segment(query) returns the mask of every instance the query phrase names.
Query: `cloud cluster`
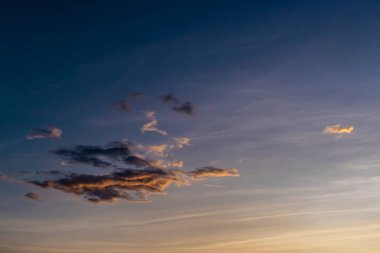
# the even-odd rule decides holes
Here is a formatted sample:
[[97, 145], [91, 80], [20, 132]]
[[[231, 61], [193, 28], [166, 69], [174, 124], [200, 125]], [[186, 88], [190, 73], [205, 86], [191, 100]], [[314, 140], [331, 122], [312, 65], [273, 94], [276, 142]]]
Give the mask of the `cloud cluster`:
[[[101, 146], [89, 145], [77, 145], [73, 147], [56, 149], [49, 152], [61, 158], [61, 165], [84, 165], [96, 168], [109, 169], [101, 171], [106, 174], [98, 174], [100, 170], [95, 173], [63, 173], [57, 170], [45, 171], [35, 171], [33, 174], [40, 177], [22, 181], [45, 189], [54, 189], [79, 196], [93, 203], [110, 203], [120, 200], [136, 202], [147, 202], [150, 195], [155, 194], [164, 194], [166, 189], [172, 185], [180, 186], [189, 185], [193, 182], [202, 180], [208, 177], [234, 177], [239, 176], [238, 170], [234, 168], [227, 169], [211, 167], [203, 167], [189, 172], [181, 169], [184, 165], [183, 161], [173, 159], [172, 150], [180, 149], [190, 145], [190, 137], [169, 137], [168, 132], [158, 128], [159, 123], [154, 111], [148, 111], [145, 116], [149, 121], [140, 128], [141, 132], [155, 132], [168, 137], [170, 141], [154, 145], [142, 145], [126, 139]], [[181, 103], [173, 93], [161, 97], [162, 102], [171, 104], [171, 110], [191, 115], [195, 114], [194, 106], [190, 101]], [[63, 132], [58, 128], [48, 128], [46, 129], [37, 129], [27, 136], [29, 140], [40, 138], [60, 138]], [[133, 102], [144, 95], [140, 93], [131, 93], [126, 99], [115, 101], [112, 105], [122, 111], [129, 111]], [[25, 196], [33, 200], [41, 200], [40, 194], [29, 192]], [[13, 178], [0, 175], [0, 180], [13, 181]]]
[[156, 132], [160, 134], [165, 136], [169, 134], [166, 131], [158, 129], [158, 121], [155, 116], [155, 112], [153, 111], [148, 111], [146, 114], [146, 116], [149, 121], [148, 123], [144, 124], [141, 130], [143, 133], [146, 132]]
[[354, 128], [351, 124], [351, 126], [343, 127], [339, 124], [334, 125], [326, 126], [323, 132], [326, 134], [330, 134], [335, 135], [338, 137], [342, 137], [345, 134], [350, 134], [353, 132]]
[[62, 136], [63, 132], [60, 128], [54, 127], [50, 127], [52, 128], [41, 128], [35, 129], [30, 133], [26, 136], [26, 139], [31, 140], [45, 138], [58, 139]]
[[186, 114], [191, 116], [196, 114], [195, 108], [192, 102], [188, 101], [184, 102], [183, 103], [179, 101], [175, 94], [171, 93], [170, 93], [160, 97], [160, 98], [163, 103], [168, 103], [172, 104], [172, 105], [171, 109], [174, 111]]
[[59, 190], [81, 196], [91, 202], [97, 203], [106, 202], [114, 202], [118, 200], [146, 202], [151, 194], [163, 194], [168, 187], [173, 184], [177, 186], [189, 185], [194, 180], [201, 180], [205, 177], [216, 177], [239, 176], [237, 169], [223, 169], [206, 167], [200, 169], [188, 172], [180, 170], [146, 169], [122, 169], [107, 175], [72, 174], [57, 180], [35, 181], [30, 181], [31, 184], [44, 188], [50, 188]]

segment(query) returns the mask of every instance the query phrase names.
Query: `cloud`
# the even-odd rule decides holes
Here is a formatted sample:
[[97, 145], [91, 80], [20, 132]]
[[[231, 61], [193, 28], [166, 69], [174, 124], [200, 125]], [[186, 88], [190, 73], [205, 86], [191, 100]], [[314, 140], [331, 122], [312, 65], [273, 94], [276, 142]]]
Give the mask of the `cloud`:
[[172, 168], [179, 168], [183, 167], [184, 163], [183, 161], [169, 161], [163, 160], [159, 159], [161, 160], [154, 160], [152, 161], [152, 165], [157, 168], [163, 169]]
[[340, 123], [335, 125], [327, 126], [326, 127], [323, 132], [326, 134], [330, 134], [337, 135], [337, 137], [341, 137], [345, 134], [351, 134], [353, 132], [354, 128], [351, 124], [351, 126], [343, 127], [341, 127]]
[[52, 127], [50, 128], [44, 128], [34, 129], [31, 133], [27, 135], [26, 139], [31, 140], [44, 138], [59, 139], [62, 135], [63, 133], [61, 129], [56, 127]]
[[25, 196], [33, 200], [37, 201], [41, 201], [41, 198], [39, 194], [32, 192], [28, 192], [30, 193], [25, 194]]
[[189, 173], [194, 180], [200, 180], [204, 178], [205, 177], [225, 177], [238, 176], [240, 175], [238, 170], [236, 168], [224, 169], [217, 168], [213, 167], [203, 167], [203, 168], [193, 171]]
[[153, 111], [148, 111], [146, 114], [146, 116], [149, 121], [148, 123], [144, 124], [141, 130], [143, 133], [146, 132], [156, 132], [160, 134], [165, 136], [169, 134], [166, 131], [158, 129], [157, 127], [158, 125], [158, 121], [155, 116], [155, 112]]
[[172, 109], [174, 111], [180, 112], [186, 114], [191, 115], [191, 116], [196, 114], [194, 106], [190, 101], [188, 101], [178, 106], [173, 106]]
[[196, 114], [196, 112], [193, 104], [189, 101], [183, 103], [179, 101], [175, 94], [171, 93], [170, 93], [160, 97], [160, 98], [163, 103], [170, 103], [174, 105], [170, 108], [174, 111], [186, 114], [191, 116]]
[[186, 146], [190, 145], [190, 138], [186, 137], [175, 137], [173, 138], [175, 142], [175, 147], [180, 148], [184, 148], [182, 147]]
[[132, 149], [134, 146], [131, 142], [125, 141], [127, 142], [113, 142], [104, 147], [102, 146], [78, 145], [73, 148], [65, 148], [54, 150], [49, 152], [57, 155], [62, 158], [65, 165], [70, 164], [81, 164], [88, 165], [100, 168], [118, 167], [118, 164], [131, 165], [138, 167], [154, 168], [150, 161], [146, 159], [141, 155], [136, 154], [132, 153]]
[[152, 145], [147, 147], [146, 149], [148, 153], [152, 153], [154, 156], [159, 157], [165, 157], [170, 149], [170, 145], [163, 143], [165, 144], [157, 145]]
[[172, 103], [170, 102], [178, 103], [178, 100], [175, 94], [171, 93], [165, 95], [161, 97], [160, 96], [161, 101], [165, 103]]
[[[117, 168], [121, 166], [130, 165], [140, 168], [146, 168], [153, 169], [157, 168], [162, 169], [183, 167], [183, 161], [176, 160], [172, 161], [167, 160], [167, 158], [172, 156], [170, 151], [177, 148], [182, 148], [186, 145], [189, 145], [190, 139], [186, 137], [179, 137], [177, 138], [173, 138], [174, 143], [165, 143], [158, 145], [145, 146], [125, 139], [121, 141], [112, 142], [105, 146], [77, 145], [71, 148], [63, 148], [50, 151], [51, 154], [58, 155], [62, 160], [60, 165], [78, 164], [91, 166], [99, 168]], [[37, 171], [36, 174], [57, 175], [60, 171]]]
[[134, 201], [143, 202], [148, 201], [148, 197], [153, 194], [164, 194], [166, 189], [173, 184], [178, 187], [191, 184], [194, 180], [198, 181], [206, 177], [237, 176], [239, 172], [235, 169], [222, 169], [206, 167], [194, 171], [186, 172], [179, 170], [147, 169], [121, 169], [108, 175], [71, 174], [62, 178], [57, 180], [35, 181], [28, 181], [32, 184], [47, 189], [55, 189], [81, 196], [89, 201], [94, 203], [107, 202], [111, 203], [117, 200]]

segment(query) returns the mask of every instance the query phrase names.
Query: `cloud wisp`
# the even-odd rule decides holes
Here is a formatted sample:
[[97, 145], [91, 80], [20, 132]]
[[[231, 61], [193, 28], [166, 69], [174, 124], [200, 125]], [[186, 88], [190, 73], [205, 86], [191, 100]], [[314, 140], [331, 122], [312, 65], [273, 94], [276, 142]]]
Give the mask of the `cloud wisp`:
[[30, 193], [25, 194], [26, 197], [36, 201], [40, 201], [42, 200], [40, 195], [36, 193], [32, 192], [28, 192]]
[[168, 134], [167, 132], [158, 128], [158, 121], [155, 116], [155, 112], [153, 111], [148, 111], [146, 114], [146, 116], [149, 121], [148, 123], [144, 124], [142, 128], [141, 127], [141, 132], [145, 133], [146, 132], [155, 132], [165, 136], [169, 135]]
[[136, 202], [147, 202], [150, 195], [155, 194], [164, 194], [166, 189], [173, 184], [179, 187], [186, 185], [190, 185], [192, 181], [198, 181], [208, 177], [222, 177], [239, 176], [237, 169], [224, 169], [205, 167], [193, 171], [187, 172], [180, 170], [146, 169], [122, 169], [107, 175], [71, 174], [57, 180], [35, 181], [28, 181], [32, 184], [47, 189], [55, 189], [80, 196], [91, 202], [96, 203], [106, 202], [111, 203], [117, 200], [122, 200]]
[[332, 125], [326, 126], [323, 132], [323, 133], [327, 134], [334, 135], [339, 138], [346, 134], [350, 134], [353, 132], [354, 128], [352, 125], [345, 127], [343, 127], [339, 124], [335, 124], [337, 125]]
[[174, 111], [192, 116], [196, 114], [195, 106], [194, 106], [192, 102], [188, 101], [181, 103], [174, 93], [169, 93], [165, 95], [160, 97], [160, 100], [164, 103], [172, 104], [172, 105], [171, 109]]
[[26, 139], [30, 140], [46, 138], [53, 139], [58, 139], [62, 137], [63, 132], [60, 128], [54, 127], [50, 127], [52, 128], [41, 128], [35, 129], [30, 133], [26, 136]]

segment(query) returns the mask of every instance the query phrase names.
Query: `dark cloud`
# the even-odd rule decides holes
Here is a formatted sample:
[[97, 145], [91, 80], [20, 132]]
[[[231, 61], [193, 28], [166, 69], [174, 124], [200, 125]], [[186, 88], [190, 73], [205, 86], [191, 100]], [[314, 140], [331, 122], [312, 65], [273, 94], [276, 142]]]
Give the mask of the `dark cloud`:
[[28, 192], [30, 193], [25, 194], [25, 196], [31, 199], [36, 201], [40, 201], [41, 199], [40, 195], [36, 193], [32, 192]]
[[133, 143], [129, 142], [113, 142], [108, 145], [104, 147], [100, 146], [94, 146], [78, 145], [73, 148], [64, 148], [52, 151], [50, 152], [57, 155], [63, 159], [64, 163], [81, 164], [88, 165], [101, 168], [108, 168], [110, 167], [117, 168], [119, 163], [127, 165], [132, 165], [137, 167], [154, 168], [150, 161], [140, 156], [131, 153], [131, 149], [133, 149]]
[[174, 103], [178, 103], [178, 100], [175, 94], [171, 93], [170, 93], [168, 94], [167, 94], [163, 96], [160, 97], [161, 101], [165, 103], [169, 103], [173, 102]]
[[194, 106], [190, 101], [188, 101], [178, 106], [174, 106], [173, 105], [172, 110], [175, 111], [183, 113], [190, 115], [194, 115], [196, 114]]
[[160, 97], [160, 98], [162, 102], [167, 103], [171, 103], [173, 106], [170, 108], [174, 111], [186, 114], [191, 116], [196, 114], [195, 109], [195, 108], [192, 102], [188, 101], [183, 103], [179, 101], [175, 94], [171, 93], [170, 93]]
[[189, 172], [185, 172], [181, 170], [144, 169], [122, 169], [107, 175], [70, 174], [58, 180], [36, 181], [28, 181], [32, 184], [44, 188], [50, 188], [59, 190], [81, 196], [91, 202], [97, 203], [104, 202], [113, 202], [117, 200], [136, 201], [147, 201], [147, 197], [152, 194], [162, 194], [172, 183], [178, 186], [189, 185], [194, 180], [200, 180], [206, 177], [238, 176], [237, 169], [221, 169], [208, 167]]
[[30, 133], [26, 136], [26, 139], [31, 140], [45, 138], [58, 139], [62, 136], [62, 132], [63, 133], [61, 129], [56, 127], [53, 127], [49, 128], [41, 128], [35, 129]]

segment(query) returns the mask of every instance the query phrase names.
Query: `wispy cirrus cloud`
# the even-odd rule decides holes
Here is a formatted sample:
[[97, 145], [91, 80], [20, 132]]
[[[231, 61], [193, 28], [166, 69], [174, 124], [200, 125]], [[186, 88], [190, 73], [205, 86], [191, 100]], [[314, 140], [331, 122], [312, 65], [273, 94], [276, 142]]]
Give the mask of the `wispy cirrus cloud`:
[[122, 169], [107, 175], [71, 174], [57, 180], [35, 181], [28, 181], [32, 184], [47, 189], [55, 189], [80, 196], [91, 202], [96, 203], [107, 202], [111, 203], [117, 200], [122, 200], [136, 202], [144, 202], [148, 201], [148, 197], [153, 194], [163, 194], [168, 187], [173, 184], [179, 187], [186, 185], [190, 185], [192, 181], [198, 181], [208, 177], [219, 177], [238, 176], [237, 169], [229, 169], [209, 168], [208, 167], [188, 172], [180, 170], [146, 169]]
[[146, 132], [156, 132], [160, 134], [165, 136], [169, 134], [166, 131], [158, 129], [158, 121], [155, 116], [155, 112], [153, 111], [148, 111], [146, 114], [146, 116], [149, 121], [148, 123], [144, 124], [141, 130], [143, 133]]
[[46, 138], [54, 139], [58, 139], [62, 136], [63, 132], [60, 128], [54, 127], [50, 127], [52, 128], [39, 128], [35, 129], [30, 133], [26, 136], [26, 139], [30, 140]]
[[352, 125], [345, 127], [343, 127], [339, 124], [335, 124], [337, 125], [332, 125], [326, 126], [323, 132], [326, 134], [335, 135], [338, 137], [342, 137], [345, 134], [350, 134], [353, 132], [354, 128]]
[[37, 201], [41, 201], [41, 196], [38, 194], [34, 192], [30, 192], [26, 194], [25, 195], [25, 196], [33, 200]]

